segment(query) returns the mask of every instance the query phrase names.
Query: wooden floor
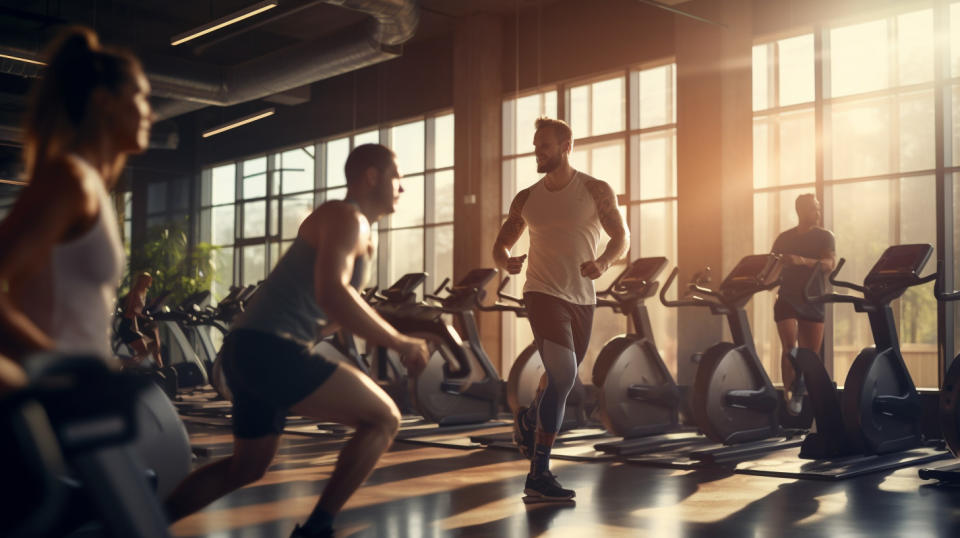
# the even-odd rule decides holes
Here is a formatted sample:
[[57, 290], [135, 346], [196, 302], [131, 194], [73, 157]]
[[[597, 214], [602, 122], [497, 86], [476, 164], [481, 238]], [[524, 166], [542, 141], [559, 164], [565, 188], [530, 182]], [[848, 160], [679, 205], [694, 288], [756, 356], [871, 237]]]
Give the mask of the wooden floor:
[[[528, 463], [510, 451], [482, 449], [466, 450], [417, 446], [398, 442], [383, 458], [367, 483], [355, 494], [337, 520], [337, 536], [390, 537], [457, 536], [520, 537], [673, 536], [903, 536], [914, 538], [933, 536], [960, 536], [960, 489], [926, 486], [913, 467], [834, 483], [732, 474], [721, 471], [676, 471], [621, 463], [554, 461], [553, 469], [564, 485], [578, 491], [575, 507], [525, 506], [520, 499]], [[297, 435], [285, 435], [279, 458], [263, 480], [225, 497], [202, 512], [178, 522], [171, 530], [180, 537], [284, 537], [310, 512], [332, 468], [341, 441]], [[230, 430], [190, 424], [192, 443], [210, 448], [214, 458], [230, 453]]]

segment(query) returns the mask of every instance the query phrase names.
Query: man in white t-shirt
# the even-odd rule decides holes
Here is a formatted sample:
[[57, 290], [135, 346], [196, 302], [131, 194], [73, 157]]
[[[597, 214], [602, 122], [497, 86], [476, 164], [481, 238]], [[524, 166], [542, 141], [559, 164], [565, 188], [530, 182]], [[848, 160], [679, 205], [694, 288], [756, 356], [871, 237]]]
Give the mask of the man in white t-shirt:
[[[617, 207], [616, 197], [609, 184], [573, 169], [568, 162], [572, 146], [572, 131], [564, 121], [539, 117], [533, 142], [539, 173], [547, 174], [532, 186], [517, 193], [494, 245], [493, 255], [497, 264], [511, 274], [518, 274], [528, 258], [524, 299], [531, 327], [546, 370], [547, 383], [529, 408], [520, 410], [515, 418], [514, 437], [520, 451], [531, 460], [531, 468], [525, 484], [525, 502], [573, 501], [574, 491], [562, 488], [549, 470], [550, 452], [562, 422], [566, 399], [575, 382], [578, 367], [588, 347], [596, 301], [593, 282], [628, 251], [629, 231]], [[530, 233], [530, 252], [521, 256], [511, 256], [510, 250], [527, 227]], [[611, 238], [604, 251], [597, 256], [602, 231]]]

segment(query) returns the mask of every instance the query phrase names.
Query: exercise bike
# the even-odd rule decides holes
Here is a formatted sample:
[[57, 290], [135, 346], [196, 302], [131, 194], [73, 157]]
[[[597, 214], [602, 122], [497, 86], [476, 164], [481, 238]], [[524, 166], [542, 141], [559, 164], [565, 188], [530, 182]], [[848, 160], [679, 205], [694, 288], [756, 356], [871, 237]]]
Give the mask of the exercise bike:
[[601, 420], [608, 431], [620, 437], [629, 438], [665, 433], [679, 429], [680, 391], [663, 361], [656, 346], [644, 300], [656, 294], [659, 284], [655, 279], [667, 264], [665, 256], [637, 259], [623, 272], [603, 294], [612, 297], [619, 311], [629, 316], [632, 331], [609, 340], [602, 348], [593, 367], [593, 384], [599, 388], [598, 409]]
[[668, 307], [693, 306], [710, 308], [713, 314], [726, 316], [733, 342], [720, 342], [705, 350], [700, 359], [691, 395], [691, 408], [696, 424], [710, 440], [727, 445], [762, 440], [783, 434], [780, 419], [780, 398], [764, 369], [757, 354], [745, 306], [754, 294], [777, 287], [782, 266], [779, 257], [769, 254], [744, 256], [715, 291], [694, 283], [689, 287], [695, 294], [686, 299], [674, 301], [666, 300], [666, 292], [679, 272], [679, 268], [674, 269], [660, 294], [661, 302]]
[[[868, 313], [875, 346], [864, 349], [857, 355], [847, 375], [842, 394], [837, 390], [819, 356], [812, 349], [793, 349], [789, 357], [796, 371], [803, 376], [817, 425], [817, 432], [808, 434], [801, 446], [800, 458], [826, 459], [855, 454], [883, 454], [911, 449], [922, 445], [920, 422], [921, 407], [918, 394], [902, 356], [891, 304], [909, 288], [929, 282], [936, 278], [936, 273], [920, 278], [919, 273], [933, 252], [933, 246], [926, 244], [895, 245], [887, 248], [865, 278], [862, 286], [836, 279], [846, 260], [840, 259], [829, 280], [833, 285], [859, 291], [863, 297], [833, 293], [805, 297], [810, 303], [851, 303], [857, 312]], [[807, 285], [820, 273], [815, 269]]]
[[[424, 296], [439, 302], [438, 306], [423, 304], [414, 304], [391, 311], [380, 311], [384, 318], [403, 334], [424, 338], [432, 351], [425, 369], [416, 377], [408, 378], [410, 397], [414, 409], [427, 420], [442, 426], [479, 423], [493, 419], [498, 415], [501, 390], [501, 382], [481, 343], [474, 313], [483, 297], [485, 285], [496, 275], [497, 269], [473, 269], [455, 285], [446, 289], [448, 295], [441, 297], [431, 293]], [[466, 338], [465, 342], [453, 325], [444, 318], [445, 313], [451, 315]]]

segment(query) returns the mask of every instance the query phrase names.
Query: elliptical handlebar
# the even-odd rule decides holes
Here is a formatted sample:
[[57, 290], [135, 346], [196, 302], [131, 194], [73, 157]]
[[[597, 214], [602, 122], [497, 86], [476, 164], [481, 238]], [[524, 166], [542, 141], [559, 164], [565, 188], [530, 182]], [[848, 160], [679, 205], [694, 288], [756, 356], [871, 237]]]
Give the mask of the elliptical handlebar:
[[526, 316], [526, 310], [524, 301], [519, 298], [511, 296], [502, 291], [510, 281], [510, 276], [505, 276], [501, 282], [497, 289], [497, 295], [499, 299], [505, 299], [517, 303], [515, 306], [504, 304], [499, 300], [491, 305], [483, 305], [480, 295], [475, 296], [475, 305], [479, 311], [511, 312], [520, 317]]
[[[806, 302], [815, 304], [832, 303], [861, 303], [866, 299], [859, 297], [836, 293], [826, 293], [818, 295], [810, 295], [809, 290], [815, 278], [822, 271], [818, 270], [821, 264], [819, 261], [808, 278], [803, 289], [804, 299]], [[845, 260], [841, 258], [832, 272], [830, 273], [829, 280], [832, 284], [848, 287], [857, 291], [864, 291], [863, 287], [850, 283], [837, 280], [836, 277], [844, 264]]]
[[845, 258], [840, 258], [835, 268], [831, 273], [829, 279], [830, 283], [837, 286], [844, 287], [863, 293], [867, 290], [863, 286], [844, 281], [839, 280], [836, 278], [845, 263]]

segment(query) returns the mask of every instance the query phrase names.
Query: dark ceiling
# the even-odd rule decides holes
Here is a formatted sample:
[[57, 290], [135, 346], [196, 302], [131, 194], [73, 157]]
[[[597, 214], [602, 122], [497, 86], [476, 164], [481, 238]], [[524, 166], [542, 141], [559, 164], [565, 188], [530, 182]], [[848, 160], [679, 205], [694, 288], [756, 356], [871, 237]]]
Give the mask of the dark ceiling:
[[[0, 0], [0, 48], [11, 47], [17, 50], [41, 51], [62, 25], [75, 23], [96, 29], [103, 42], [128, 48], [141, 57], [156, 89], [155, 65], [163, 65], [164, 76], [181, 77], [191, 83], [198, 74], [228, 70], [274, 53], [307, 44], [321, 47], [325, 36], [350, 39], [351, 34], [361, 39], [375, 21], [369, 14], [332, 4], [348, 3], [363, 4], [365, 0], [280, 0], [276, 8], [179, 46], [170, 46], [171, 37], [255, 4], [258, 0], [173, 1], [169, 0]], [[388, 5], [411, 3], [416, 7], [412, 34], [403, 37], [402, 42], [423, 41], [452, 33], [456, 19], [480, 12], [509, 13], [536, 5], [547, 5], [555, 0], [375, 0], [373, 4]], [[0, 178], [17, 174], [18, 128], [35, 69], [31, 71], [22, 63], [0, 60]], [[242, 96], [230, 102], [198, 103], [199, 99], [178, 101], [179, 94], [154, 98], [154, 103], [169, 118], [206, 106], [231, 105], [247, 99]], [[368, 60], [368, 64], [390, 59], [378, 57]], [[301, 92], [293, 99], [310, 99]], [[402, 47], [387, 49], [402, 54]], [[271, 71], [261, 71], [267, 80]], [[349, 63], [340, 71], [352, 69]]]

